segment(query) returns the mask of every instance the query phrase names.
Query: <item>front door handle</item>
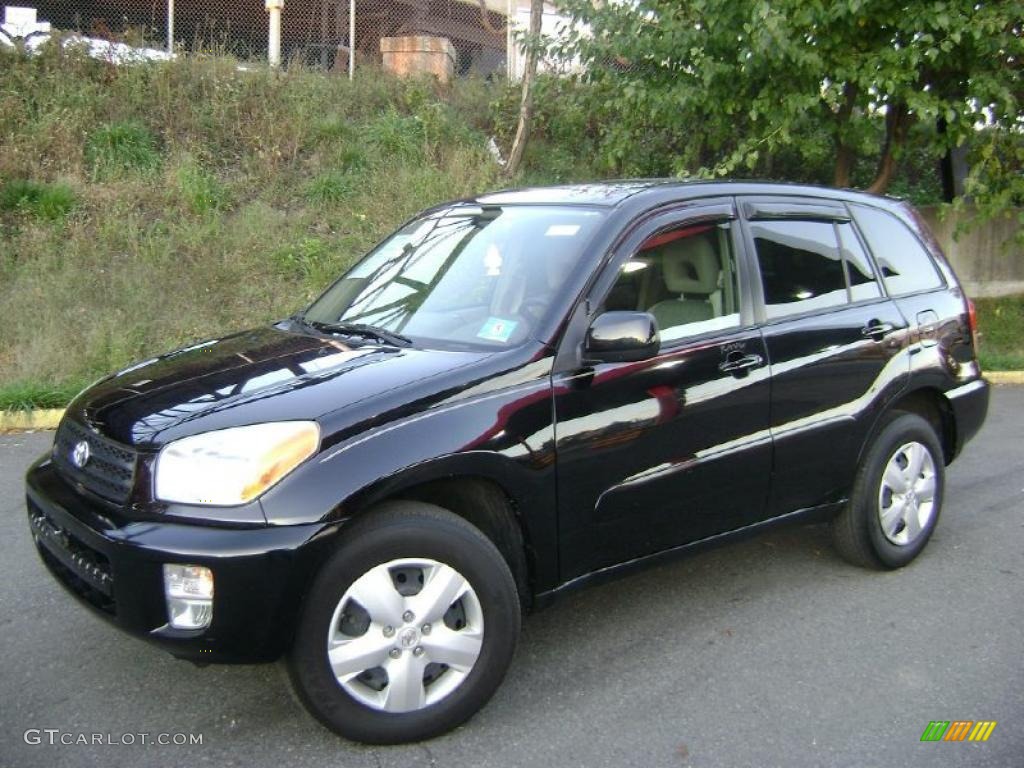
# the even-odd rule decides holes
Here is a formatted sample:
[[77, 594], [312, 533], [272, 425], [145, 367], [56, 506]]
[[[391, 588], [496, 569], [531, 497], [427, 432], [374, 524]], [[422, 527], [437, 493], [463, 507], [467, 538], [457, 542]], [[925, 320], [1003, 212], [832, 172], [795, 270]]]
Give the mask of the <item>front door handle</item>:
[[891, 323], [872, 320], [860, 331], [865, 338], [870, 338], [876, 341], [881, 341], [890, 333], [895, 330], [895, 326]]
[[757, 354], [750, 354], [736, 357], [730, 357], [723, 361], [719, 366], [719, 370], [724, 373], [741, 374], [752, 368], [760, 367], [764, 362], [763, 357]]

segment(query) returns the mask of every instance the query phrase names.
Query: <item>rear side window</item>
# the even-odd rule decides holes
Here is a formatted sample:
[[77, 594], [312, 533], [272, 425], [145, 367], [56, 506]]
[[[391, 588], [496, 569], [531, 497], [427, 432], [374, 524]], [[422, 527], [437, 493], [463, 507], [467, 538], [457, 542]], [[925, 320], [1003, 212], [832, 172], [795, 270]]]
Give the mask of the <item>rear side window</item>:
[[754, 239], [764, 292], [766, 317], [770, 319], [796, 313], [847, 304], [846, 281], [833, 223], [818, 221], [781, 220], [751, 222], [751, 232]]
[[889, 294], [895, 296], [939, 288], [943, 283], [942, 278], [928, 252], [909, 228], [896, 217], [884, 211], [855, 204], [852, 208], [855, 219], [875, 258]]

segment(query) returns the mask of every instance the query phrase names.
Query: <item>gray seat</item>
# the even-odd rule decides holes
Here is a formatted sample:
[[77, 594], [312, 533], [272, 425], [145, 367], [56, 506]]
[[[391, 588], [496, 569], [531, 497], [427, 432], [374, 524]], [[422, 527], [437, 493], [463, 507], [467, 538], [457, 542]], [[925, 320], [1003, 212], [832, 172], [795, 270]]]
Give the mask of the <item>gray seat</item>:
[[664, 246], [662, 264], [664, 282], [669, 292], [678, 294], [678, 298], [665, 300], [653, 305], [649, 310], [662, 330], [690, 323], [712, 319], [717, 315], [710, 299], [719, 289], [721, 266], [712, 246], [705, 237], [693, 237], [675, 241]]

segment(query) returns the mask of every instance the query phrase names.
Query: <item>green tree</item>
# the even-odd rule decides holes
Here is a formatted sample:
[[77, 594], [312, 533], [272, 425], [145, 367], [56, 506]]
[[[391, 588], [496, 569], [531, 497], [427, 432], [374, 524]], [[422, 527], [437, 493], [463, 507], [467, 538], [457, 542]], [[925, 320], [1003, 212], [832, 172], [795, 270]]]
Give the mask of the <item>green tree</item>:
[[[621, 157], [653, 130], [672, 132], [676, 173], [717, 175], [764, 168], [765, 154], [797, 150], [809, 135], [826, 136], [832, 151], [833, 184], [851, 186], [857, 160], [874, 160], [875, 167], [865, 187], [883, 193], [891, 183], [896, 163], [911, 139], [936, 156], [972, 137], [984, 123], [995, 136], [1024, 129], [1021, 117], [1022, 3], [1016, 1], [930, 0], [896, 3], [884, 0], [564, 0], [560, 4], [576, 23], [568, 41], [558, 46], [558, 53], [581, 60], [585, 79], [606, 94], [605, 105], [614, 115], [606, 129], [606, 150], [612, 158]], [[1001, 183], [1013, 182], [1015, 173], [1001, 166]]]

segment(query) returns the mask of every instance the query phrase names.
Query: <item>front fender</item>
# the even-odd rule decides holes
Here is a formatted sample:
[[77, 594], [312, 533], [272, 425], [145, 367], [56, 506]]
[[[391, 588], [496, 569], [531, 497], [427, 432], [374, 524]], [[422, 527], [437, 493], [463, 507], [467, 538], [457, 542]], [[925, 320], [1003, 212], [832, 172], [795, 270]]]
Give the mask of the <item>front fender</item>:
[[442, 402], [430, 408], [357, 433], [323, 450], [262, 498], [263, 509], [270, 526], [340, 521], [354, 516], [377, 503], [426, 482], [455, 477], [471, 477], [489, 480], [502, 488], [514, 504], [536, 555], [538, 585], [555, 581], [557, 561], [557, 523], [555, 489], [554, 433], [549, 376], [544, 376], [472, 398]]

